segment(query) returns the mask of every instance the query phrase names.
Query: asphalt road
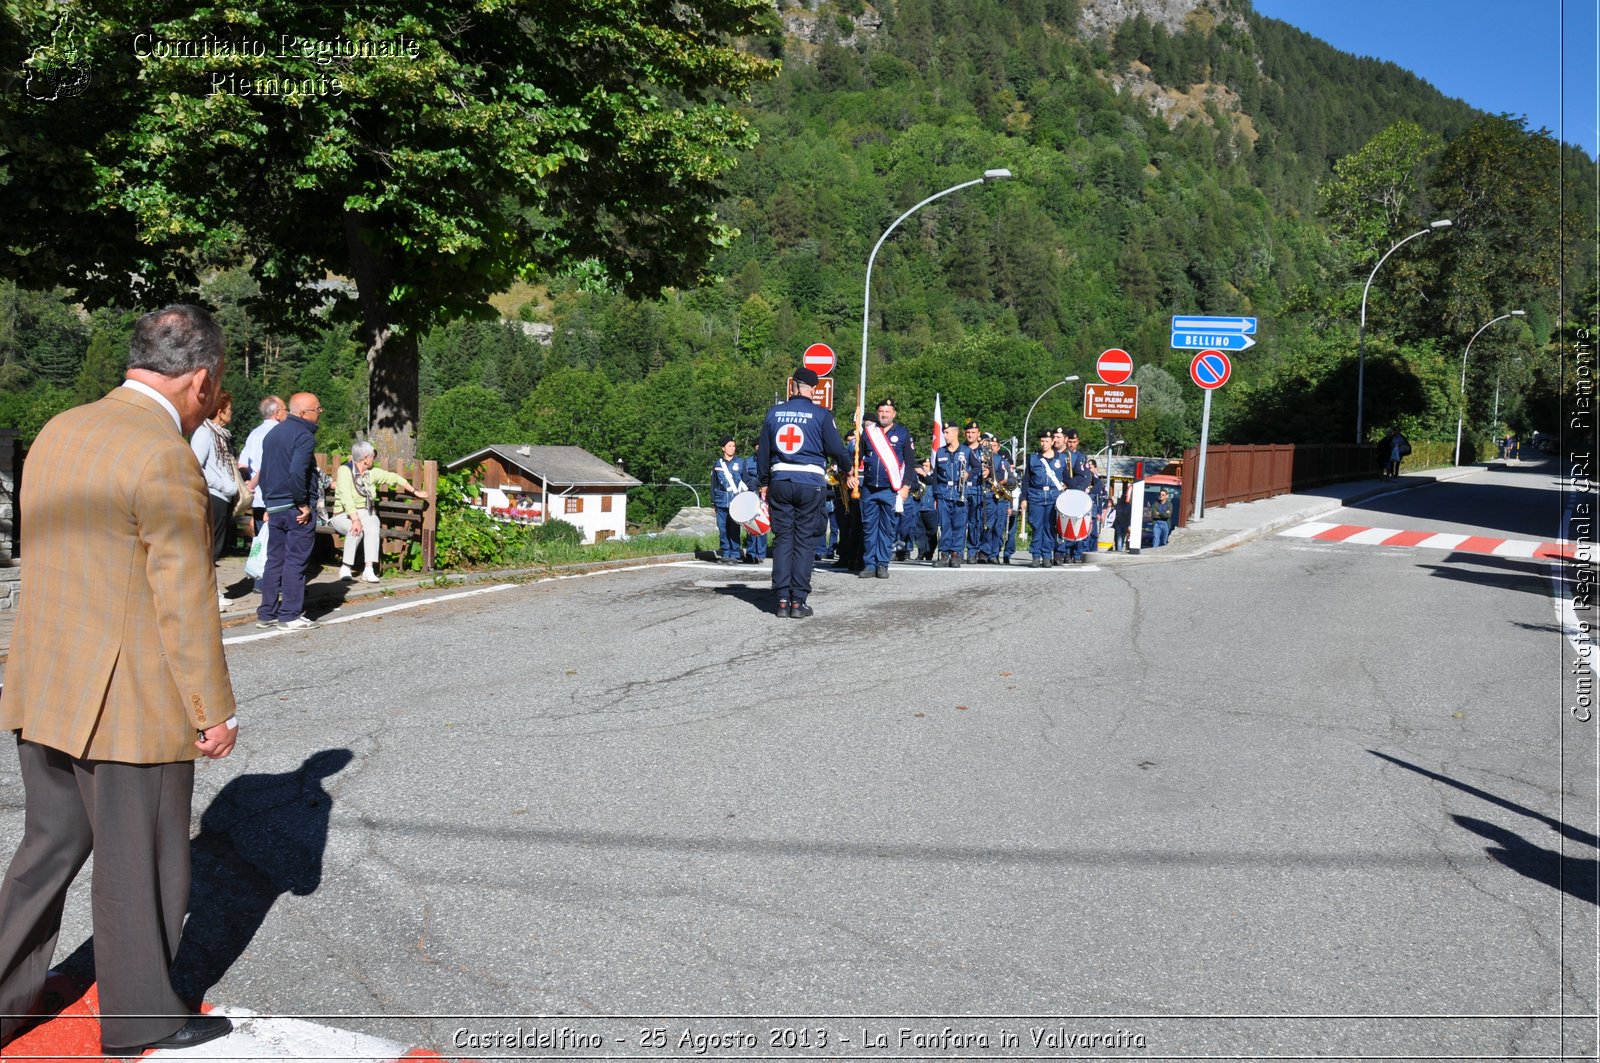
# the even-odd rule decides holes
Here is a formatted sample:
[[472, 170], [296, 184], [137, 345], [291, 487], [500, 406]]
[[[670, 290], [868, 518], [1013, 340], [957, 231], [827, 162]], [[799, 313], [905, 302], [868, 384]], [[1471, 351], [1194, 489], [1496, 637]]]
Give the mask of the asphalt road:
[[[1139, 1056], [1538, 1057], [1595, 1052], [1596, 725], [1571, 718], [1565, 676], [1573, 649], [1559, 632], [1545, 563], [1272, 537], [1206, 559], [1110, 568], [897, 568], [886, 582], [820, 570], [810, 621], [773, 618], [756, 568], [682, 564], [534, 584], [436, 602], [229, 647], [243, 717], [239, 753], [198, 773], [195, 902], [179, 980], [217, 1002], [322, 1021], [473, 1057], [567, 1053], [491, 1044], [506, 1029], [559, 1027], [605, 1034], [605, 1053], [691, 1056], [678, 1035], [756, 1032], [762, 1044], [708, 1054], [926, 1058]], [[1560, 497], [1546, 473], [1489, 473], [1373, 501], [1323, 520], [1533, 538], [1555, 537]], [[22, 796], [12, 760], [0, 757], [0, 849], [20, 836]], [[74, 891], [61, 953], [88, 938], [87, 882]]]

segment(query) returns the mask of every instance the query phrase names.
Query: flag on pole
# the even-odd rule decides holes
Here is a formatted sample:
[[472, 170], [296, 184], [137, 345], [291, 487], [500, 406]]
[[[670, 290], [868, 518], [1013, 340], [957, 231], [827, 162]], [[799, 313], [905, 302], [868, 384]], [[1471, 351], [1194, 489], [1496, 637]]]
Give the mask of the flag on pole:
[[942, 412], [940, 396], [937, 392], [933, 417], [933, 437], [930, 453], [937, 452], [942, 445]]

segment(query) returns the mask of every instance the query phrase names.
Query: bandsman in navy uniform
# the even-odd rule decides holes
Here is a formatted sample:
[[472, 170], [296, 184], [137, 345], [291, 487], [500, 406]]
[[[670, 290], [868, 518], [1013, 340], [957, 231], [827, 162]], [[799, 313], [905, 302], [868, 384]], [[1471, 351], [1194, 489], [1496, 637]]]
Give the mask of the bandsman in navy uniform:
[[734, 563], [740, 559], [740, 526], [730, 517], [729, 508], [733, 496], [747, 489], [747, 465], [745, 460], [736, 456], [736, 442], [733, 436], [725, 435], [720, 439], [721, 457], [712, 465], [710, 485], [719, 538], [719, 553], [716, 560], [722, 563]]
[[[817, 545], [823, 533], [827, 465], [830, 459], [847, 468], [851, 461], [829, 411], [811, 401], [819, 377], [810, 369], [800, 368], [793, 375], [798, 394], [768, 410], [755, 454], [761, 495], [768, 504], [774, 541], [772, 545], [772, 582], [777, 595], [777, 615], [795, 618], [809, 617], [814, 613], [808, 603]], [[859, 481], [852, 474], [847, 485], [855, 487]]]
[[[1090, 493], [1093, 485], [1093, 475], [1089, 470], [1087, 456], [1080, 449], [1079, 434], [1076, 429], [1058, 429], [1065, 449], [1059, 452], [1065, 463], [1064, 482], [1067, 488]], [[1087, 536], [1080, 539], [1062, 541], [1058, 546], [1058, 557], [1065, 563], [1082, 564], [1086, 562]]]
[[968, 483], [965, 496], [966, 502], [967, 529], [965, 558], [976, 563], [982, 551], [983, 532], [987, 503], [987, 471], [980, 427], [975, 420], [969, 420], [964, 427], [964, 444], [978, 468]]
[[[742, 560], [746, 563], [760, 563], [766, 560], [768, 553], [768, 535], [755, 535], [744, 528], [744, 549]], [[757, 478], [755, 457], [752, 455], [743, 459], [745, 468], [745, 489], [754, 492], [758, 491], [759, 485]]]
[[986, 433], [983, 437], [987, 496], [984, 501], [984, 533], [978, 561], [982, 563], [995, 563], [1003, 558], [1009, 564], [1009, 553], [1005, 553], [1005, 540], [1010, 530], [1011, 492], [1015, 485], [1015, 472], [1009, 457], [993, 434]]
[[1032, 556], [1031, 568], [1049, 567], [1055, 565], [1056, 539], [1056, 499], [1064, 488], [1063, 477], [1064, 461], [1054, 450], [1053, 433], [1046, 427], [1039, 434], [1039, 450], [1029, 456], [1026, 483], [1026, 507], [1030, 522], [1030, 552]]
[[932, 455], [932, 480], [940, 518], [939, 557], [934, 560], [935, 567], [960, 567], [965, 542], [968, 517], [966, 496], [968, 483], [980, 476], [980, 467], [972, 453], [960, 440], [960, 430], [954, 422], [945, 426], [945, 446]]
[[[860, 501], [850, 499], [847, 483], [849, 476], [849, 461], [840, 465], [841, 472], [835, 493], [835, 517], [838, 523], [838, 534], [835, 567], [855, 572], [862, 571], [864, 548]], [[854, 461], [856, 431], [851, 428], [844, 437], [845, 448]]]
[[864, 565], [859, 578], [887, 578], [902, 512], [916, 480], [913, 434], [905, 427], [896, 423], [896, 407], [892, 398], [884, 398], [877, 406], [877, 424], [866, 424], [862, 432], [861, 461], [859, 472], [864, 540]]

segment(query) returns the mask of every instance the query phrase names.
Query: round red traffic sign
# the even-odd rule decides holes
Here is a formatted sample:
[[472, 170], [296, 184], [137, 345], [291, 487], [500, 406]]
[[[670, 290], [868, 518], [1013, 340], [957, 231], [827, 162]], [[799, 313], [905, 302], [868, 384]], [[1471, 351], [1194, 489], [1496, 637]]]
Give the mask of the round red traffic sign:
[[836, 366], [837, 361], [834, 351], [825, 343], [814, 343], [805, 350], [803, 357], [803, 363], [804, 367], [813, 371], [820, 377], [827, 377]]
[[1096, 371], [1104, 383], [1115, 385], [1124, 383], [1131, 377], [1133, 370], [1132, 358], [1126, 351], [1118, 348], [1113, 348], [1104, 351], [1097, 361]]
[[1231, 362], [1225, 353], [1217, 350], [1203, 350], [1195, 355], [1190, 366], [1191, 379], [1202, 389], [1213, 390], [1222, 387], [1231, 376]]

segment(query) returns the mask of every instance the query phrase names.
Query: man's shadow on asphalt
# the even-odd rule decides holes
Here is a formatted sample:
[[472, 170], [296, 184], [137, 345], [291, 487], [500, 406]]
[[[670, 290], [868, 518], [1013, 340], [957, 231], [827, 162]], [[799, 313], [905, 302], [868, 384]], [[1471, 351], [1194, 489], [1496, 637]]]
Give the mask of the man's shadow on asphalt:
[[[224, 786], [202, 816], [200, 834], [191, 841], [192, 876], [188, 918], [172, 971], [172, 984], [182, 998], [198, 1003], [244, 953], [280, 895], [308, 896], [319, 888], [333, 802], [322, 783], [353, 761], [352, 751], [341, 748], [317, 752], [291, 773], [241, 775]], [[93, 940], [91, 936], [57, 967], [86, 986], [94, 980]]]
[[187, 999], [201, 1000], [246, 950], [280, 895], [310, 896], [320, 885], [333, 801], [322, 783], [352, 762], [354, 753], [341, 747], [313, 754], [295, 771], [279, 774], [250, 774], [237, 777], [221, 790], [202, 816], [200, 833], [192, 842], [193, 875], [189, 917], [172, 974], [175, 989]]
[[[1507, 828], [1472, 817], [1454, 814], [1450, 817], [1459, 826], [1496, 843], [1484, 851], [1490, 858], [1527, 877], [1592, 904], [1600, 904], [1600, 860], [1569, 857], [1556, 848], [1548, 849], [1534, 844]], [[1507, 799], [1392, 756], [1369, 749], [1369, 753], [1383, 760], [1459, 790], [1493, 805], [1540, 822], [1565, 839], [1594, 848], [1600, 848], [1600, 837]]]

